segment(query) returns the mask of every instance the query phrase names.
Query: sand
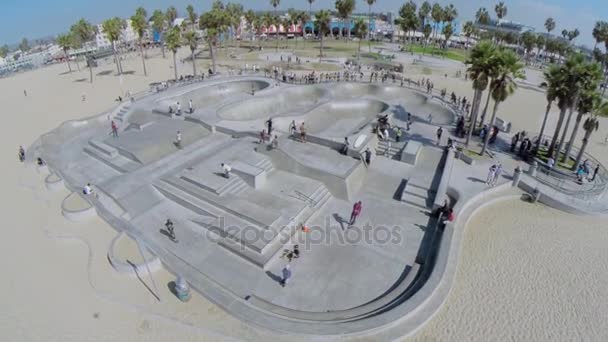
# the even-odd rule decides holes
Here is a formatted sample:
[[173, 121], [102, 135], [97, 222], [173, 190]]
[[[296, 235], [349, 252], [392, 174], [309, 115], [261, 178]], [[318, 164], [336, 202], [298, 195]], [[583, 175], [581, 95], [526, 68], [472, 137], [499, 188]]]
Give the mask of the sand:
[[[173, 76], [171, 57], [162, 60], [158, 55], [146, 61], [150, 75], [143, 77], [139, 58], [126, 61], [124, 69], [135, 73], [118, 78], [112, 75], [113, 64], [98, 68], [95, 73], [110, 70], [110, 74], [96, 76], [93, 84], [88, 84], [88, 70], [67, 74], [65, 64], [52, 66], [0, 80], [0, 102], [3, 106], [5, 128], [0, 146], [4, 159], [0, 208], [4, 222], [4, 234], [0, 242], [0, 263], [4, 278], [0, 285], [0, 336], [7, 341], [187, 341], [245, 339], [268, 340], [285, 340], [287, 336], [277, 336], [252, 328], [233, 318], [196, 293], [188, 304], [182, 304], [170, 293], [167, 284], [175, 278], [165, 271], [138, 279], [120, 275], [113, 270], [106, 258], [107, 249], [116, 232], [98, 217], [78, 223], [67, 221], [61, 215], [60, 206], [68, 191], [49, 193], [44, 187], [42, 174], [17, 162], [17, 145], [27, 145], [64, 121], [94, 115], [112, 107], [114, 98], [128, 90], [135, 92], [145, 89], [149, 83]], [[600, 219], [574, 217], [542, 207], [530, 207], [517, 203], [503, 203], [486, 210], [471, 221], [454, 289], [438, 314], [418, 335], [418, 340], [550, 340], [605, 340], [608, 336], [602, 317], [606, 311], [606, 244], [608, 237]], [[517, 128], [536, 127], [545, 106], [543, 94], [522, 90], [502, 106], [501, 115], [511, 119]], [[451, 77], [445, 78], [439, 72], [433, 77], [437, 88], [470, 89], [469, 83]], [[602, 131], [596, 134], [590, 148], [600, 160], [607, 161], [606, 147], [598, 143], [605, 135], [608, 123], [602, 121]], [[178, 66], [185, 74], [191, 71], [188, 63]]]
[[608, 294], [608, 249], [608, 233], [605, 222], [600, 219], [570, 215], [539, 205], [533, 205], [517, 200], [498, 203], [483, 210], [470, 221], [466, 233], [454, 286], [445, 304], [437, 315], [422, 330], [414, 340], [419, 341], [440, 340], [463, 341], [604, 341], [608, 339], [608, 327], [605, 323], [605, 314], [608, 310], [608, 303], [605, 299]]

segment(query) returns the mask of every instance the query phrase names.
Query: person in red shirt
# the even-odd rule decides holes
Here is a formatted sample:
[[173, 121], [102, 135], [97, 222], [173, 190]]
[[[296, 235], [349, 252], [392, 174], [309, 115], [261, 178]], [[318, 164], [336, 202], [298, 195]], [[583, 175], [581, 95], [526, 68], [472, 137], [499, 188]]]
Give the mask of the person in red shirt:
[[353, 205], [353, 209], [351, 215], [350, 222], [349, 220], [349, 225], [354, 225], [358, 216], [360, 215], [362, 208], [362, 203], [360, 200]]
[[115, 122], [113, 121], [111, 122], [112, 136], [114, 137], [118, 137], [118, 128]]

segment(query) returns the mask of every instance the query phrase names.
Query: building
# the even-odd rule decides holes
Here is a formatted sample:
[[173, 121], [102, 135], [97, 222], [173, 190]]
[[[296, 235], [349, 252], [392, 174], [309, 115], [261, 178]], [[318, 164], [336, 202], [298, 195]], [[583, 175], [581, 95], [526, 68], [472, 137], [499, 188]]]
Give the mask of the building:
[[515, 22], [508, 20], [502, 20], [490, 19], [490, 21], [487, 25], [481, 24], [477, 22], [473, 24], [480, 30], [488, 32], [498, 32], [508, 33], [521, 34], [528, 31], [533, 32], [536, 30], [533, 27], [524, 25], [520, 23]]
[[[120, 39], [120, 44], [129, 44], [136, 41], [138, 37], [132, 26], [130, 19], [125, 20], [125, 25], [121, 32]], [[97, 31], [95, 39], [97, 48], [100, 49], [107, 49], [112, 47], [112, 45], [106, 34], [103, 30], [103, 25], [98, 23], [97, 27]]]

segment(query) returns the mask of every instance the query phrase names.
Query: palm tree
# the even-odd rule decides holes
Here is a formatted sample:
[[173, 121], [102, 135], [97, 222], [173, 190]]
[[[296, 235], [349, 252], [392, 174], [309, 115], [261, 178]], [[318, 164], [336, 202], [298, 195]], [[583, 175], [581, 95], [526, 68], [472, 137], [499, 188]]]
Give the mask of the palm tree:
[[481, 7], [478, 11], [477, 11], [475, 16], [477, 24], [478, 23], [484, 25], [488, 25], [490, 21], [490, 18], [489, 13], [486, 8]]
[[[234, 47], [234, 40], [239, 27], [241, 22], [241, 18], [244, 12], [243, 5], [235, 3], [228, 3], [225, 8], [226, 12], [228, 13], [228, 17], [230, 22], [229, 24], [231, 35], [231, 39]], [[240, 44], [240, 40], [237, 40], [237, 44]]]
[[597, 100], [593, 109], [593, 114], [584, 121], [583, 127], [585, 134], [582, 143], [582, 145], [577, 156], [576, 161], [573, 166], [574, 168], [578, 166], [581, 162], [589, 142], [591, 136], [593, 132], [599, 130], [599, 117], [608, 117], [608, 102], [604, 102], [600, 104]]
[[146, 68], [145, 59], [143, 48], [143, 38], [145, 34], [148, 24], [146, 17], [146, 14], [144, 9], [140, 7], [135, 15], [131, 17], [131, 25], [136, 33], [138, 37], [138, 42], [139, 44], [142, 61], [144, 76], [147, 76], [147, 72]]
[[[348, 36], [347, 34], [348, 39], [350, 39], [351, 30], [350, 28], [351, 26], [349, 20], [350, 16], [355, 8], [355, 0], [336, 0], [335, 5], [339, 17], [342, 19], [343, 25], [347, 27]], [[344, 27], [340, 32], [340, 36], [343, 37]]]
[[541, 127], [538, 140], [536, 141], [536, 145], [534, 150], [536, 154], [540, 148], [540, 146], [544, 133], [546, 126], [547, 121], [553, 104], [557, 98], [563, 83], [561, 79], [562, 76], [560, 68], [554, 65], [552, 65], [544, 74], [545, 79], [547, 84], [546, 95], [547, 103], [546, 110]]
[[217, 42], [218, 37], [224, 32], [226, 31], [229, 25], [229, 19], [226, 12], [219, 8], [215, 8], [210, 11], [203, 14], [199, 19], [199, 28], [206, 31], [206, 39], [209, 45], [210, 54], [212, 61], [212, 70], [215, 75], [216, 72], [216, 62], [214, 46]]
[[330, 27], [331, 13], [327, 10], [321, 10], [316, 13], [315, 19], [315, 24], [318, 33], [320, 37], [320, 52], [319, 61], [321, 61], [323, 54], [323, 39], [325, 34], [330, 31]]
[[175, 26], [168, 30], [168, 32], [166, 41], [168, 49], [173, 53], [174, 75], [176, 81], [178, 78], [176, 56], [177, 52], [181, 45], [181, 31], [179, 27]]
[[550, 17], [546, 19], [544, 26], [547, 31], [548, 34], [555, 29], [556, 25], [556, 24], [553, 18]]
[[198, 46], [198, 41], [196, 33], [193, 31], [189, 31], [184, 34], [184, 40], [185, 42], [189, 47], [191, 51], [191, 57], [193, 68], [193, 75], [195, 76], [197, 75], [196, 68], [195, 52]]
[[167, 10], [165, 16], [166, 14], [166, 19], [168, 23], [168, 25], [172, 27], [175, 23], [175, 19], [178, 17], [178, 13], [175, 7], [174, 6], [170, 6]]
[[186, 9], [189, 21], [190, 21], [192, 31], [196, 30], [195, 29], [196, 22], [197, 18], [197, 15], [192, 5], [188, 5]]
[[[280, 4], [280, 0], [270, 0], [270, 3], [274, 10], [274, 13], [275, 19], [278, 19], [277, 10], [277, 8]], [[279, 44], [279, 26], [278, 22], [274, 23], [276, 24], [276, 52], [278, 52]]]
[[580, 35], [580, 31], [576, 27], [573, 31], [569, 31], [567, 37], [570, 43], [571, 43]]
[[119, 39], [123, 25], [123, 20], [117, 17], [105, 20], [102, 24], [102, 29], [111, 43], [114, 56], [117, 67], [117, 70], [119, 75], [123, 72], [120, 64], [119, 58], [117, 54], [116, 43]]
[[[93, 26], [89, 22], [84, 19], [80, 19], [76, 24], [72, 25], [70, 31], [80, 42], [85, 43], [93, 39], [94, 38], [95, 30]], [[87, 62], [90, 72], [90, 83], [92, 83], [93, 79], [92, 65], [91, 60]]]
[[70, 34], [63, 34], [58, 36], [56, 40], [58, 45], [63, 49], [66, 60], [68, 66], [70, 74], [72, 71], [69, 60], [68, 50], [72, 47], [72, 38]]
[[501, 1], [500, 3], [495, 6], [495, 13], [496, 13], [499, 20], [504, 18], [507, 14], [507, 6]]
[[368, 5], [368, 41], [369, 51], [371, 54], [371, 36], [372, 38], [371, 31], [371, 17], [372, 19], [371, 12], [371, 8], [376, 2], [376, 0], [366, 0], [366, 2]]
[[361, 42], [367, 34], [368, 29], [367, 24], [362, 18], [357, 18], [354, 25], [354, 30], [359, 39], [358, 46], [357, 58], [358, 62], [360, 60]]
[[451, 23], [458, 17], [458, 10], [453, 6], [455, 5], [451, 4], [447, 6], [446, 6], [443, 11], [443, 21]]
[[[523, 72], [524, 66], [514, 52], [510, 50], [502, 50], [498, 55], [496, 59], [497, 61], [496, 74], [490, 86], [490, 90], [494, 103], [494, 107], [489, 126], [493, 128], [500, 103], [505, 101], [510, 96], [514, 93], [517, 88], [516, 78], [521, 78], [524, 76]], [[480, 155], [484, 156], [491, 134], [486, 134]]]
[[467, 72], [469, 77], [473, 82], [474, 95], [472, 105], [471, 117], [469, 130], [465, 144], [468, 146], [474, 129], [475, 129], [479, 108], [483, 93], [490, 83], [490, 78], [494, 75], [496, 54], [496, 48], [490, 41], [482, 41], [473, 48], [469, 57], [464, 64], [469, 65]]
[[161, 50], [163, 58], [166, 58], [165, 54], [164, 43], [164, 33], [166, 25], [166, 18], [162, 11], [156, 9], [153, 13], [151, 18], [153, 30], [159, 35], [159, 41], [161, 46]]
[[429, 2], [428, 1], [424, 1], [421, 5], [418, 11], [418, 16], [421, 22], [422, 27], [426, 26], [428, 18], [431, 12], [432, 8]]
[[443, 20], [444, 15], [444, 11], [440, 4], [436, 3], [435, 3], [432, 8], [431, 12], [431, 16], [434, 22], [434, 29], [435, 31], [434, 36], [435, 42], [437, 42], [438, 28], [439, 23]]
[[475, 29], [474, 25], [472, 21], [467, 21], [463, 26], [463, 32], [467, 38], [467, 46], [471, 45], [469, 40], [470, 38], [473, 34]]
[[569, 30], [563, 29], [561, 33], [562, 37], [565, 39], [567, 39], [568, 35], [568, 31]]
[[597, 21], [592, 32], [593, 37], [595, 40], [595, 44], [594, 49], [597, 48], [597, 44], [605, 42], [608, 38], [608, 22], [604, 21]]
[[444, 26], [442, 30], [442, 34], [444, 35], [445, 42], [444, 44], [446, 49], [447, 49], [449, 40], [453, 34], [454, 32], [454, 30], [451, 23], [448, 23], [448, 24]]
[[424, 55], [424, 52], [428, 43], [430, 37], [431, 37], [433, 29], [431, 25], [429, 24], [425, 24], [427, 25], [424, 25], [422, 32], [425, 38], [425, 42], [423, 52]]
[[254, 33], [254, 23], [256, 18], [256, 14], [251, 9], [244, 13], [245, 21], [246, 19], [247, 23], [249, 28], [250, 39], [253, 40], [255, 34]]
[[570, 155], [571, 150], [576, 138], [582, 117], [592, 111], [597, 89], [602, 78], [603, 71], [598, 63], [593, 63], [585, 62], [583, 79], [581, 81], [581, 85], [580, 98], [578, 102], [572, 105], [577, 107], [578, 114], [576, 118], [575, 125], [572, 132], [563, 157], [563, 162], [565, 162]]

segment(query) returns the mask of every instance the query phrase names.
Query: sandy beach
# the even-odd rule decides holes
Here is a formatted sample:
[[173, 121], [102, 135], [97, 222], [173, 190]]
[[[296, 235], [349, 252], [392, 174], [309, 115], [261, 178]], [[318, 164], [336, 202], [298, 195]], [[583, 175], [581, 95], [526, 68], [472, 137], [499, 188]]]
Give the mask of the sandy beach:
[[[0, 335], [7, 341], [116, 341], [287, 340], [287, 336], [274, 334], [251, 327], [233, 318], [197, 293], [187, 305], [180, 302], [170, 293], [167, 284], [175, 278], [164, 269], [150, 277], [143, 275], [141, 280], [116, 273], [106, 259], [107, 249], [116, 232], [99, 218], [76, 223], [68, 221], [61, 215], [61, 202], [68, 194], [67, 190], [50, 194], [43, 185], [44, 176], [17, 162], [17, 145], [29, 146], [37, 137], [65, 121], [99, 114], [115, 105], [114, 99], [128, 90], [134, 93], [146, 89], [151, 82], [165, 80], [173, 75], [171, 55], [164, 59], [157, 54], [147, 60], [149, 77], [142, 76], [140, 58], [127, 59], [124, 69], [135, 73], [118, 77], [113, 75], [114, 64], [96, 68], [94, 83], [88, 83], [89, 70], [67, 74], [66, 64], [55, 65], [0, 80], [0, 100], [3, 105], [5, 129], [0, 147], [5, 160], [1, 206], [5, 234], [0, 242], [1, 264], [5, 281], [0, 283]], [[455, 284], [445, 304], [437, 314], [413, 339], [418, 341], [469, 340], [525, 340], [544, 341], [567, 340], [607, 340], [608, 336], [602, 313], [608, 311], [606, 302], [608, 277], [607, 250], [608, 236], [603, 219], [573, 216], [538, 205], [530, 205], [516, 201], [499, 203], [484, 210], [472, 219], [468, 226]], [[512, 121], [515, 130], [538, 131], [546, 105], [543, 93], [521, 89], [502, 105], [499, 116]], [[470, 83], [453, 77], [456, 70], [448, 70], [448, 78], [444, 77], [444, 69], [429, 75], [414, 73], [411, 78], [430, 77], [435, 83], [435, 88], [460, 89], [462, 95], [472, 98]], [[587, 150], [601, 161], [608, 164], [608, 147], [602, 143], [608, 131], [608, 121], [603, 119]], [[558, 110], [554, 107], [548, 132], [552, 132]], [[179, 64], [185, 74], [191, 72], [190, 63]]]

